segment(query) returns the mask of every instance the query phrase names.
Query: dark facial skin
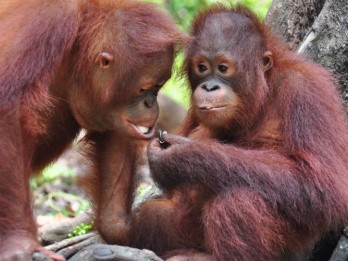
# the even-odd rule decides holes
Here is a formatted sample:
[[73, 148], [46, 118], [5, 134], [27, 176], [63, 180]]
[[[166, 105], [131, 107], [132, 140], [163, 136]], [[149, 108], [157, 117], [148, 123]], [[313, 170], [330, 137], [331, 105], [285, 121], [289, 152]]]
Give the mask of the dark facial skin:
[[257, 82], [252, 80], [246, 81], [247, 77], [258, 71], [258, 68], [262, 68], [261, 71], [267, 71], [272, 65], [272, 52], [266, 52], [253, 62], [250, 66], [246, 66], [244, 58], [239, 55], [243, 52], [244, 46], [239, 42], [238, 32], [233, 31], [229, 17], [225, 14], [219, 14], [220, 20], [207, 21], [204, 32], [196, 36], [196, 41], [198, 44], [191, 47], [192, 54], [187, 62], [190, 82], [193, 90], [192, 101], [194, 105], [194, 112], [200, 123], [211, 129], [216, 129], [227, 128], [226, 123], [232, 124], [237, 121], [240, 114], [245, 112], [249, 109], [244, 106], [245, 102], [240, 98], [247, 99], [252, 98], [252, 89], [256, 86]]
[[135, 84], [136, 88], [135, 87], [136, 92], [132, 93], [132, 103], [126, 107], [125, 112], [124, 121], [127, 121], [126, 126], [128, 133], [132, 136], [140, 138], [143, 136], [144, 138], [154, 134], [154, 126], [159, 114], [159, 109], [157, 99], [157, 95], [160, 89], [171, 76], [172, 61], [172, 57], [171, 53], [166, 53], [168, 54], [155, 57], [151, 62], [152, 66], [148, 68], [145, 68], [144, 72], [139, 79], [137, 79]]
[[232, 83], [237, 71], [237, 65], [235, 60], [225, 55], [217, 55], [213, 52], [203, 52], [194, 56], [191, 61], [192, 79], [197, 84], [193, 91], [193, 95], [192, 97], [195, 108], [196, 115], [202, 123], [209, 125], [219, 126], [225, 123], [227, 119], [232, 117], [239, 104], [239, 99], [238, 94], [234, 91]]
[[238, 84], [237, 78], [239, 69], [238, 66], [238, 56], [236, 56], [234, 50], [229, 49], [232, 40], [224, 35], [222, 25], [212, 21], [202, 35], [197, 36], [196, 41], [200, 43], [194, 46], [192, 55], [188, 63], [189, 77], [193, 91], [192, 100], [194, 105], [194, 111], [196, 116], [202, 124], [207, 126], [222, 127], [237, 113], [236, 110], [240, 108], [241, 104], [239, 96], [237, 92]]

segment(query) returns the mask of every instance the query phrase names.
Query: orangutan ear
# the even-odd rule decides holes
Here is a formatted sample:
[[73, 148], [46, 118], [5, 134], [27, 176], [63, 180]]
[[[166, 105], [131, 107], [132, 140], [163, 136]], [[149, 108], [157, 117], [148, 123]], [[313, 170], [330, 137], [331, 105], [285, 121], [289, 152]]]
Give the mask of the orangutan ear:
[[270, 51], [265, 51], [262, 57], [263, 63], [263, 68], [264, 72], [265, 72], [271, 68], [272, 68], [273, 64], [272, 52]]
[[109, 67], [111, 63], [115, 62], [114, 61], [114, 57], [111, 53], [105, 52], [101, 52], [98, 56], [95, 61], [100, 67], [105, 69]]

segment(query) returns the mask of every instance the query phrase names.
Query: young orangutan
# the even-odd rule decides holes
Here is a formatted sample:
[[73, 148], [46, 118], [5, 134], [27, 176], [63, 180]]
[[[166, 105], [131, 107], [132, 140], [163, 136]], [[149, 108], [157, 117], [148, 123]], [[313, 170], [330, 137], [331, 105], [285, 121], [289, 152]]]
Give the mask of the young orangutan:
[[181, 136], [168, 134], [163, 136], [165, 147], [156, 139], [151, 142], [148, 148], [149, 163], [154, 180], [165, 192], [165, 198], [145, 203], [133, 217], [131, 242], [133, 246], [150, 249], [165, 257], [176, 255], [177, 260], [203, 260], [289, 260], [297, 260], [329, 231], [336, 230], [347, 223], [348, 214], [348, 130], [346, 117], [333, 75], [319, 65], [306, 61], [291, 51], [262, 23], [247, 9], [240, 7], [230, 9], [218, 6], [199, 15], [193, 25], [193, 39], [187, 53], [186, 68], [192, 91], [190, 112], [180, 132]]

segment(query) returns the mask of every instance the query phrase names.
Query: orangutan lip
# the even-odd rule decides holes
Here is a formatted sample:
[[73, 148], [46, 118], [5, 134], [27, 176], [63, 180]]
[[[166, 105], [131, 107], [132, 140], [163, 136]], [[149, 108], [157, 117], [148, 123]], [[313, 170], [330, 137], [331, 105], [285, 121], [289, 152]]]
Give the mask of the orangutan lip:
[[135, 124], [136, 123], [129, 122], [130, 124], [133, 128], [133, 130], [135, 130], [139, 137], [140, 138], [144, 139], [148, 139], [152, 138], [155, 133], [155, 128], [153, 127], [148, 127]]
[[222, 109], [226, 107], [226, 105], [222, 105], [220, 106], [199, 106], [199, 108], [198, 106], [199, 110], [217, 110]]

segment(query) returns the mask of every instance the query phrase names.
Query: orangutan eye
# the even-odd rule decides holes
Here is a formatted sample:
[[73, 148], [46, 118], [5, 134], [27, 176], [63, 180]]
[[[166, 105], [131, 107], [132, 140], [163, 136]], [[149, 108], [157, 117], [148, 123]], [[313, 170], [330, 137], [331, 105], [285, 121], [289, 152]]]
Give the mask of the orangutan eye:
[[110, 62], [111, 61], [105, 60], [102, 61], [102, 66], [106, 67], [109, 66]]
[[221, 73], [225, 73], [228, 69], [229, 68], [225, 65], [221, 64], [218, 66], [218, 68]]
[[198, 64], [198, 71], [202, 73], [208, 70], [208, 68], [203, 64]]

